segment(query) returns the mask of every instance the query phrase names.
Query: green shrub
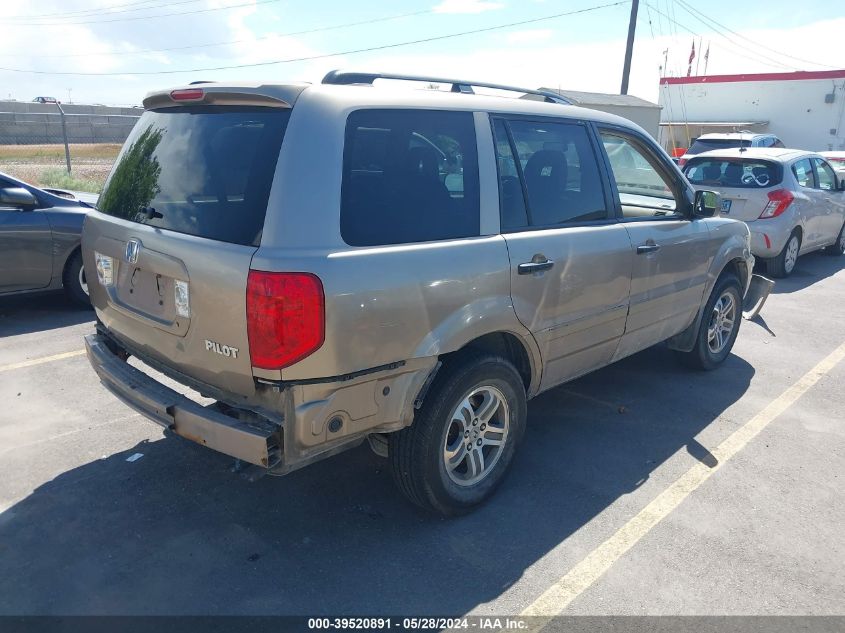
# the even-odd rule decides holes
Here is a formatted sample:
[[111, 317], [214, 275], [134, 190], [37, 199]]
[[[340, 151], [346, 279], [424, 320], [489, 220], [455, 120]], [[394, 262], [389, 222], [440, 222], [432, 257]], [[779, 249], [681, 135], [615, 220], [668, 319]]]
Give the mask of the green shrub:
[[59, 168], [51, 168], [41, 172], [38, 181], [38, 185], [42, 187], [65, 189], [97, 193], [102, 189], [103, 181], [83, 178], [79, 178], [67, 173], [65, 169]]

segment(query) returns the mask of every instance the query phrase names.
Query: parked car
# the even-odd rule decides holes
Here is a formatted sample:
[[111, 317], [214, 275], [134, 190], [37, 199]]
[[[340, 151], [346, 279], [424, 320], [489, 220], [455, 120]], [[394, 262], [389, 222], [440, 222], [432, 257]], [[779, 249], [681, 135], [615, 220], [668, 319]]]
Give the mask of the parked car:
[[90, 305], [87, 282], [80, 249], [82, 227], [85, 216], [96, 203], [96, 195], [56, 189], [40, 189], [0, 172], [0, 296], [63, 288], [71, 300], [82, 305]]
[[742, 220], [750, 226], [753, 255], [764, 259], [769, 276], [787, 277], [794, 269], [798, 256], [823, 248], [831, 255], [842, 255], [845, 250], [845, 205], [844, 180], [838, 178], [826, 160], [817, 154], [800, 150], [759, 148], [744, 150], [731, 149], [709, 152], [696, 156], [686, 164], [684, 171], [693, 186], [720, 191], [722, 215]]
[[845, 151], [824, 151], [819, 153], [830, 165], [837, 174], [838, 178], [841, 180], [845, 179]]
[[31, 100], [35, 103], [48, 104], [54, 104], [59, 103], [57, 99], [53, 97], [42, 96], [38, 96]]
[[758, 134], [747, 132], [740, 132], [736, 133], [714, 133], [704, 134], [697, 138], [679, 159], [677, 164], [682, 167], [694, 156], [709, 151], [733, 148], [785, 148], [783, 142], [776, 136], [772, 134]]
[[[85, 268], [98, 271], [89, 288], [99, 324], [85, 340], [89, 359], [105, 386], [126, 403], [173, 433], [251, 464], [248, 475], [282, 474], [367, 441], [376, 453], [387, 457], [399, 488], [414, 504], [447, 515], [465, 512], [489, 497], [504, 477], [526, 428], [526, 399], [665, 340], [691, 366], [710, 370], [725, 361], [736, 338], [753, 264], [746, 224], [717, 217], [718, 195], [694, 190], [648, 134], [624, 118], [592, 110], [547, 102], [468, 94], [477, 83], [455, 81], [452, 92], [370, 87], [376, 78], [445, 83], [442, 79], [331, 72], [320, 85], [209, 83], [150, 93], [144, 101], [146, 110], [124, 145], [83, 234]], [[172, 390], [142, 370], [150, 366], [216, 402], [208, 407]], [[142, 368], [124, 362], [134, 355]]]

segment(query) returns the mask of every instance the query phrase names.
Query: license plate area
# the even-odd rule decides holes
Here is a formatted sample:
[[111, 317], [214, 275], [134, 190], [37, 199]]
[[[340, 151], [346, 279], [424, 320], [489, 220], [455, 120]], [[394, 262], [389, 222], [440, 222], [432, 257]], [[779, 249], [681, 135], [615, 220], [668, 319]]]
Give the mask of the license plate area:
[[[185, 336], [190, 326], [189, 310], [185, 312], [185, 295], [190, 293], [187, 271], [181, 261], [171, 256], [141, 247], [136, 262], [129, 262], [124, 259], [118, 262], [114, 286], [108, 289], [110, 300], [114, 308], [123, 313], [146, 322], [157, 328], [179, 336]], [[176, 289], [177, 279], [182, 287], [182, 314], [177, 310]]]
[[149, 318], [156, 319], [169, 324], [176, 321], [173, 279], [136, 266], [126, 265], [126, 273], [120, 276], [117, 297], [123, 305]]
[[731, 209], [732, 203], [732, 199], [721, 199], [721, 214], [729, 214]]

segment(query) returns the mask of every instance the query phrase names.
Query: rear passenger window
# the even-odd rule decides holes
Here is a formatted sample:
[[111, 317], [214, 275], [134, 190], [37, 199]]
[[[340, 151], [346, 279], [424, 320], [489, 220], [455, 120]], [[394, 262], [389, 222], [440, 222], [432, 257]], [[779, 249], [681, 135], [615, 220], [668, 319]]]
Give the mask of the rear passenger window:
[[623, 136], [602, 131], [601, 137], [609, 159], [619, 194], [623, 217], [632, 218], [672, 215], [677, 211], [677, 203], [669, 181], [652, 163], [646, 156], [645, 151]]
[[831, 167], [823, 160], [816, 158], [812, 160], [815, 163], [818, 180], [818, 188], [827, 191], [832, 191], [836, 189], [836, 177]]
[[[503, 196], [502, 228], [517, 228], [510, 225], [519, 219], [521, 191], [508, 170], [511, 163], [521, 174], [527, 196], [527, 223], [532, 226], [552, 226], [566, 223], [602, 220], [608, 217], [596, 159], [585, 128], [580, 124], [555, 122], [539, 122], [517, 120], [509, 122], [516, 158], [501, 137], [502, 130], [496, 128], [501, 188]], [[515, 201], [508, 202], [511, 195]]]
[[521, 181], [515, 157], [510, 142], [505, 122], [501, 119], [495, 119], [494, 124], [494, 130], [497, 164], [499, 177], [500, 211], [501, 230], [505, 231], [524, 228], [528, 225], [527, 215]]
[[472, 113], [413, 110], [360, 110], [350, 114], [347, 124], [344, 157], [340, 220], [341, 234], [346, 243], [355, 246], [366, 246], [421, 242], [475, 236], [479, 235], [480, 210], [476, 140]]
[[809, 159], [802, 159], [793, 164], [792, 170], [799, 184], [803, 187], [814, 188], [815, 184], [811, 163]]

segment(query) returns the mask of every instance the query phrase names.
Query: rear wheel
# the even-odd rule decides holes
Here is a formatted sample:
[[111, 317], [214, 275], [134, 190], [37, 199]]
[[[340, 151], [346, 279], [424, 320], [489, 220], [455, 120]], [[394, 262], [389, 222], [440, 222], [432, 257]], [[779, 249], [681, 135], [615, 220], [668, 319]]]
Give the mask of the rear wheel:
[[845, 224], [843, 224], [838, 235], [837, 240], [834, 244], [829, 246], [824, 249], [825, 253], [832, 256], [840, 256], [845, 254]]
[[801, 243], [801, 237], [799, 231], [795, 230], [790, 236], [782, 250], [776, 257], [765, 260], [768, 275], [777, 278], [784, 278], [789, 276], [793, 271], [797, 261]]
[[90, 307], [90, 299], [89, 295], [86, 275], [83, 266], [81, 252], [76, 252], [70, 259], [66, 265], [63, 277], [63, 287], [68, 297], [75, 303], [81, 306]]
[[446, 365], [438, 375], [412, 425], [389, 436], [389, 455], [394, 479], [402, 492], [415, 504], [425, 509], [447, 516], [466, 513], [489, 497], [504, 478], [525, 428], [526, 408], [525, 390], [521, 378], [512, 364], [498, 356], [469, 354]]
[[742, 312], [742, 298], [740, 281], [732, 274], [727, 274], [718, 280], [705, 307], [694, 347], [691, 351], [679, 353], [684, 364], [697, 369], [710, 370], [720, 365], [730, 353], [739, 331]]

